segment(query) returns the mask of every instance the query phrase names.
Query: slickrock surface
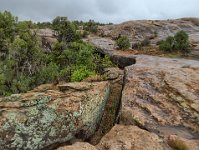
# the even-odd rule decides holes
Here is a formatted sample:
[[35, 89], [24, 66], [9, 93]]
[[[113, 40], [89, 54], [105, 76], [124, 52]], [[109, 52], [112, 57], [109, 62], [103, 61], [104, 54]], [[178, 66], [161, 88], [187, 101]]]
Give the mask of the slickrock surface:
[[[115, 39], [120, 35], [124, 35], [128, 36], [132, 45], [143, 41], [147, 38], [150, 42], [150, 46], [151, 45], [156, 47], [158, 42], [161, 40], [165, 39], [169, 36], [172, 36], [179, 31], [183, 30], [184, 31], [189, 35], [190, 42], [193, 48], [191, 55], [194, 58], [199, 59], [199, 19], [197, 18], [181, 18], [183, 19], [169, 20], [146, 20], [130, 21], [119, 24], [109, 25], [102, 26], [98, 28], [98, 35], [102, 37], [108, 37], [114, 39]], [[101, 43], [107, 44], [106, 48], [109, 44], [112, 45], [115, 43], [111, 42], [107, 43], [102, 40]]]
[[136, 56], [136, 64], [125, 68], [125, 86], [123, 91], [122, 102], [122, 112], [121, 123], [131, 125], [133, 124], [145, 129], [152, 131], [165, 138], [168, 138], [168, 136], [173, 134], [183, 138], [192, 139], [199, 138], [199, 61], [195, 61], [182, 59], [174, 59], [162, 58], [150, 56], [141, 56]]
[[197, 18], [183, 18], [185, 19], [167, 20], [146, 20], [130, 21], [119, 24], [113, 25], [108, 25], [99, 27], [98, 31], [98, 35], [103, 36], [110, 37], [114, 39], [115, 39], [120, 35], [126, 35], [131, 39], [132, 43], [135, 43], [144, 40], [145, 38], [149, 38], [150, 39], [152, 44], [156, 44], [158, 40], [164, 39], [168, 36], [172, 36], [177, 32], [181, 30], [183, 30], [189, 34], [191, 41], [195, 46], [198, 50], [199, 48], [199, 19]]
[[[114, 44], [111, 44], [111, 39], [99, 37], [91, 37], [87, 40], [97, 47], [99, 52], [103, 54], [107, 54], [112, 58], [117, 58], [116, 64], [119, 63], [124, 66], [125, 70], [124, 83], [124, 87], [122, 95], [122, 107], [120, 124], [129, 125], [135, 125], [158, 135], [165, 142], [170, 143], [170, 141], [177, 141], [177, 143], [182, 141], [191, 150], [199, 149], [198, 143], [199, 137], [199, 61], [183, 59], [175, 59], [143, 55], [134, 55], [130, 53], [126, 53], [125, 51], [119, 51], [115, 49]], [[122, 59], [128, 62], [124, 65], [123, 61], [118, 61]], [[176, 136], [174, 140], [172, 140], [171, 136]], [[196, 31], [190, 31], [195, 35]]]

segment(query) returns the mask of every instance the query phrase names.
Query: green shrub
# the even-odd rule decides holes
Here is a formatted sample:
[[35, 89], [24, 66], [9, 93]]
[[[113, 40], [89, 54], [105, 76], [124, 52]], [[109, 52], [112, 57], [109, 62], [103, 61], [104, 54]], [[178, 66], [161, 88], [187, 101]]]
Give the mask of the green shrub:
[[175, 41], [174, 37], [171, 36], [167, 37], [167, 38], [164, 42], [164, 40], [160, 42], [159, 48], [164, 51], [171, 52], [173, 50], [175, 50]]
[[6, 11], [2, 12], [0, 12], [0, 29], [3, 29], [5, 37], [6, 37], [12, 40], [14, 39], [15, 29], [15, 25], [17, 21], [17, 18], [13, 16], [12, 15], [10, 12]]
[[120, 49], [125, 50], [123, 49], [128, 49], [130, 46], [130, 42], [127, 36], [122, 36], [118, 38], [116, 42], [116, 43], [119, 48]]
[[189, 42], [189, 38], [187, 33], [183, 31], [180, 31], [176, 33], [174, 37], [170, 36], [165, 39], [167, 40], [164, 40], [160, 41], [159, 46], [160, 50], [166, 51], [169, 52], [175, 51], [179, 51], [184, 54], [186, 54], [190, 52], [190, 47], [191, 47]]
[[94, 60], [96, 65], [96, 69], [95, 69], [98, 74], [103, 75], [105, 68], [115, 67], [118, 66], [113, 63], [112, 62], [109, 56], [107, 55], [106, 55], [103, 57], [102, 57], [98, 54], [95, 55], [95, 60]]
[[79, 67], [76, 69], [75, 70], [72, 74], [71, 77], [71, 81], [73, 82], [77, 81], [81, 81], [86, 78], [92, 75], [95, 75], [95, 72], [88, 69], [84, 66], [80, 66], [82, 67]]
[[97, 33], [99, 23], [97, 23], [93, 20], [89, 20], [89, 22], [86, 22], [84, 25], [84, 30], [85, 30], [89, 32], [94, 33], [94, 34]]
[[142, 47], [141, 43], [140, 42], [136, 42], [138, 43], [134, 43], [132, 46], [132, 49], [141, 49]]
[[132, 49], [139, 49], [139, 50], [143, 48], [141, 47], [149, 46], [150, 42], [150, 40], [147, 36], [143, 41], [135, 43], [132, 45]]
[[23, 75], [18, 75], [14, 80], [13, 78], [11, 89], [10, 89], [12, 92], [13, 93], [25, 92], [31, 89], [32, 87], [32, 85], [31, 85], [33, 81], [34, 80], [30, 77], [26, 76], [22, 74]]
[[81, 38], [87, 38], [89, 34], [89, 32], [84, 30], [81, 36], [83, 37]]
[[106, 56], [102, 59], [102, 65], [105, 67], [115, 67], [116, 65], [111, 62], [113, 61], [111, 61], [109, 56], [108, 55], [104, 55]]
[[[106, 57], [104, 59], [100, 58], [96, 59], [96, 55], [94, 47], [80, 40], [79, 37], [80, 34], [77, 32], [77, 28], [74, 23], [68, 21], [66, 17], [58, 17], [53, 20], [52, 27], [56, 30], [57, 39], [58, 41], [52, 47], [52, 51], [47, 52], [41, 47], [42, 40], [34, 33], [30, 30], [34, 27], [33, 23], [24, 21], [20, 22], [8, 12], [0, 13], [0, 95], [9, 95], [15, 93], [25, 92], [32, 89], [41, 84], [50, 83], [60, 81], [81, 81], [90, 76], [91, 75], [96, 75], [97, 69], [98, 64], [105, 66], [111, 66], [110, 58]], [[89, 27], [98, 25], [96, 23], [90, 22]], [[48, 22], [45, 26], [51, 26]]]
[[69, 21], [67, 17], [61, 17], [60, 16], [56, 17], [52, 22], [52, 25], [53, 29], [57, 32], [58, 36], [58, 40], [63, 42], [71, 42], [76, 41], [80, 39], [80, 34], [77, 32], [75, 24], [73, 24], [73, 23]]
[[174, 37], [176, 42], [175, 49], [178, 50], [179, 50], [183, 53], [189, 53], [190, 51], [190, 47], [189, 38], [187, 33], [183, 31], [180, 31], [179, 33], [178, 31]]
[[50, 64], [49, 64], [45, 67], [41, 68], [41, 70], [37, 73], [36, 77], [36, 81], [38, 85], [40, 84], [53, 82], [53, 81], [58, 79], [59, 75], [59, 68], [57, 64], [51, 62]]

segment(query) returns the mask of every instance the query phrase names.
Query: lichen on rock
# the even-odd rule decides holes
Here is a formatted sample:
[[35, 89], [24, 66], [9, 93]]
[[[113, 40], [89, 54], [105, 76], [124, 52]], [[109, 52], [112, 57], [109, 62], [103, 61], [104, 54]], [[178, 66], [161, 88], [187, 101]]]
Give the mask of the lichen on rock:
[[81, 135], [84, 130], [84, 136], [78, 136], [81, 138], [88, 138], [93, 134], [101, 119], [105, 105], [108, 99], [110, 91], [110, 86], [108, 82], [88, 83], [80, 82], [82, 83], [72, 83], [64, 86], [69, 86], [73, 87], [76, 86], [81, 87], [81, 84], [85, 84], [85, 85], [90, 87], [89, 89], [79, 90], [75, 90], [74, 88], [70, 88], [64, 91], [59, 91], [57, 87], [53, 87], [49, 88], [45, 91], [34, 90], [27, 93], [15, 95], [9, 96], [11, 97], [0, 98], [1, 115], [0, 124], [0, 149], [41, 149], [49, 146], [53, 144], [59, 143], [66, 142], [73, 138], [77, 135]]

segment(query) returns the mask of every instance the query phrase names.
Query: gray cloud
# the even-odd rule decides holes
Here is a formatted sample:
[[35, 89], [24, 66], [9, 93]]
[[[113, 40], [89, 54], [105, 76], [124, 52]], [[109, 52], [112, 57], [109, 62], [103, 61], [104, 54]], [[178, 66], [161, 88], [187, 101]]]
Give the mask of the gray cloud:
[[184, 17], [199, 17], [199, 10], [198, 8], [199, 4], [199, 0], [0, 0], [0, 11], [9, 10], [15, 15], [22, 19], [37, 21], [50, 21], [57, 16], [66, 16], [70, 19], [75, 20], [86, 20], [93, 19], [97, 21], [104, 22], [122, 22], [128, 20], [156, 19], [168, 19]]

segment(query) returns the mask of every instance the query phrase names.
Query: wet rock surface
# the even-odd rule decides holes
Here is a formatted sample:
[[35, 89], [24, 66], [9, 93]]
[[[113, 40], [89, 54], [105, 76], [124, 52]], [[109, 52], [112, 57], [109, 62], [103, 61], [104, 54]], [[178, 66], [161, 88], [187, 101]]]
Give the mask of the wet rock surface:
[[[56, 143], [63, 143], [75, 138], [86, 139], [93, 135], [96, 129], [100, 122], [104, 109], [106, 103], [109, 97], [110, 93], [110, 84], [107, 82], [97, 82], [93, 83], [82, 82], [78, 83], [71, 83], [63, 85], [56, 86], [52, 85], [43, 85], [27, 93], [23, 94], [16, 94], [9, 97], [0, 98], [0, 149], [4, 150], [15, 149], [42, 149]], [[61, 91], [58, 89], [61, 87]]]
[[166, 139], [172, 134], [174, 134], [180, 137], [187, 139], [198, 139], [199, 137], [199, 77], [199, 61], [194, 61], [182, 59], [174, 59], [162, 58], [150, 56], [136, 56], [136, 64], [125, 68], [125, 86], [123, 91], [122, 102], [122, 108], [121, 123], [131, 125], [136, 125], [142, 128], [153, 132]]

